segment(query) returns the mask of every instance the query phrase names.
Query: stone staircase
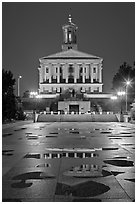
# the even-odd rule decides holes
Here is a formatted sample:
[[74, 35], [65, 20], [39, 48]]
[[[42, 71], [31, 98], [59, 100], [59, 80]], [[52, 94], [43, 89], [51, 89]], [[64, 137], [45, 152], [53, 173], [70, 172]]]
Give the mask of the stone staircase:
[[118, 122], [117, 116], [114, 114], [97, 114], [93, 115], [89, 114], [84, 114], [80, 115], [76, 114], [72, 115], [74, 114], [68, 114], [64, 115], [66, 114], [59, 115], [53, 114], [54, 115], [46, 114], [40, 114], [42, 115], [38, 115], [37, 122]]

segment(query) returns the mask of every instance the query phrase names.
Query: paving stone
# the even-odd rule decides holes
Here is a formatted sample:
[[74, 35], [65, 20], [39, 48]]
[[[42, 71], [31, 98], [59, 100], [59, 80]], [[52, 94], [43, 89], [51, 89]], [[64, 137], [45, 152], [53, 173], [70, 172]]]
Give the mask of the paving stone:
[[[16, 126], [4, 129], [3, 133], [11, 133], [13, 134], [4, 138], [3, 139], [3, 201], [28, 202], [88, 202], [125, 202], [132, 201], [136, 198], [134, 193], [135, 185], [134, 180], [135, 166], [115, 166], [103, 161], [114, 160], [118, 163], [125, 161], [129, 161], [134, 162], [135, 156], [135, 140], [134, 125], [125, 123], [92, 123], [88, 122], [82, 123], [75, 122], [53, 123], [43, 123], [33, 123], [25, 125]], [[58, 191], [56, 187], [60, 185], [65, 186], [72, 191], [67, 191], [61, 195], [56, 195]], [[83, 153], [79, 153], [75, 158], [74, 156], [76, 149], [82, 150]], [[28, 140], [25, 136], [29, 134], [30, 139]], [[90, 151], [91, 152], [84, 152], [83, 149]], [[69, 152], [69, 157], [65, 154]], [[90, 188], [86, 190], [88, 185]], [[44, 136], [51, 136], [50, 138]]]

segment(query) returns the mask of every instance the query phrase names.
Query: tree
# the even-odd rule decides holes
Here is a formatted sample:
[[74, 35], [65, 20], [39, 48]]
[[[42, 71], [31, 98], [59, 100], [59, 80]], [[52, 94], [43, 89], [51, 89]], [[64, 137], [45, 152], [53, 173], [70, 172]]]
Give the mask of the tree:
[[133, 68], [125, 62], [120, 66], [120, 67], [118, 71], [113, 78], [113, 83], [112, 81], [113, 87], [113, 89], [114, 91], [123, 90], [125, 91], [126, 87], [126, 81], [129, 81], [127, 80], [131, 81], [131, 86], [128, 86], [128, 95], [129, 93], [132, 100], [135, 98], [135, 70], [134, 66]]
[[13, 75], [11, 71], [5, 71], [3, 68], [2, 73], [2, 118], [4, 122], [6, 119], [10, 120], [15, 118], [16, 110], [16, 99], [14, 94], [14, 90], [15, 80], [13, 77]]

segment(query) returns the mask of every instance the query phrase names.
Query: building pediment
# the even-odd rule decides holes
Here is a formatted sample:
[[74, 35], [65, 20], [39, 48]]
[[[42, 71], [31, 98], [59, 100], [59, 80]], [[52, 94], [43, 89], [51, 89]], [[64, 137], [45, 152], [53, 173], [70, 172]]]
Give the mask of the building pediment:
[[70, 50], [60, 52], [47, 56], [40, 58], [40, 61], [46, 59], [98, 59], [103, 60], [103, 59], [97, 56], [96, 56], [82, 52], [77, 50], [69, 49]]

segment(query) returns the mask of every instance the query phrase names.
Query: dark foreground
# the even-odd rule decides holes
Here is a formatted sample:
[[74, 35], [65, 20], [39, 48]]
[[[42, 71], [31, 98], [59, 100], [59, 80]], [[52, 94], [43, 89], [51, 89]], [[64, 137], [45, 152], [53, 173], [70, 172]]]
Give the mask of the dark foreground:
[[48, 201], [59, 202], [69, 201], [98, 202], [130, 202], [135, 200], [135, 169], [134, 165], [135, 147], [135, 135], [134, 124], [111, 122], [107, 123], [87, 122], [60, 122], [46, 123], [42, 123], [20, 124], [12, 126], [3, 127], [3, 149], [2, 153], [3, 163], [3, 201], [8, 202], [44, 202]]

